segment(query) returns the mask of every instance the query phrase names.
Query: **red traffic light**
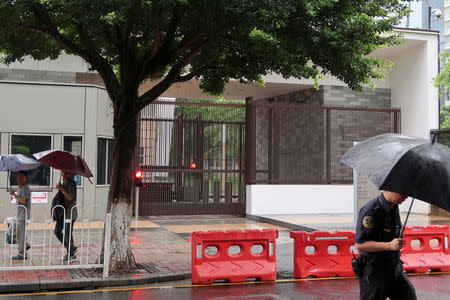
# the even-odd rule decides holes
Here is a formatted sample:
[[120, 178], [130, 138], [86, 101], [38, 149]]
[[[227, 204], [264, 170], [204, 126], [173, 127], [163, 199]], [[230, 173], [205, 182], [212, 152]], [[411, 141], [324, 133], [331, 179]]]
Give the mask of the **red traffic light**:
[[193, 161], [190, 165], [191, 170], [192, 169], [196, 169], [197, 168], [197, 164], [194, 162]]
[[138, 179], [142, 179], [143, 177], [143, 172], [139, 170], [140, 171], [136, 171], [135, 174], [135, 178]]

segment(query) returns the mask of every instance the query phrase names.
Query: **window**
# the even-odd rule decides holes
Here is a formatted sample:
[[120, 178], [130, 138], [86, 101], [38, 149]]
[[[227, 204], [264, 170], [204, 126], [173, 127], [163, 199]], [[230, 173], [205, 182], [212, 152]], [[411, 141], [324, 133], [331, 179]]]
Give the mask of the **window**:
[[97, 184], [100, 185], [110, 184], [110, 181], [112, 169], [112, 160], [114, 143], [114, 139], [98, 138], [97, 159]]
[[[51, 136], [27, 135], [11, 135], [11, 154], [22, 154], [31, 157], [35, 153], [51, 149]], [[41, 165], [36, 169], [27, 171], [28, 175], [28, 184], [38, 186], [50, 186], [50, 167], [45, 165]], [[16, 172], [11, 172], [10, 181], [11, 186], [17, 186]]]
[[[82, 137], [80, 136], [64, 136], [63, 145], [63, 150], [70, 152], [81, 157], [82, 157]], [[81, 186], [81, 176], [79, 175], [74, 175], [73, 178], [77, 186]]]

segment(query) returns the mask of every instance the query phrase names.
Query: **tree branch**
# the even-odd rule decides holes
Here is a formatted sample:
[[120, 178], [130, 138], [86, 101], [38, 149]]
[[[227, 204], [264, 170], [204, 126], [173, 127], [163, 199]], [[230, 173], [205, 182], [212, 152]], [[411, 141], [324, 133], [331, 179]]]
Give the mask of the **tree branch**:
[[151, 61], [157, 61], [159, 57], [162, 63], [158, 65], [165, 65], [171, 60], [167, 54], [170, 43], [174, 37], [180, 18], [180, 6], [176, 6], [173, 10], [171, 20], [166, 34], [162, 46], [160, 47], [161, 24], [162, 22], [163, 10], [161, 9], [158, 16], [158, 19], [155, 30], [155, 40], [152, 49], [143, 55], [142, 63], [140, 65], [142, 66], [139, 77], [140, 81], [144, 80], [149, 74], [156, 72], [161, 73], [161, 71], [158, 72], [159, 66], [155, 68], [148, 68], [149, 65], [151, 65]]
[[162, 7], [159, 11], [158, 15], [158, 19], [155, 28], [155, 40], [151, 51], [144, 55], [143, 61], [141, 65], [142, 65], [139, 76], [138, 75], [138, 80], [140, 81], [144, 80], [146, 67], [150, 60], [156, 56], [159, 46], [160, 42], [161, 28], [161, 24], [163, 12], [163, 11]]
[[138, 97], [137, 101], [136, 102], [136, 111], [140, 111], [149, 104], [153, 101], [155, 100], [171, 86], [177, 79], [179, 75], [173, 70], [171, 70], [167, 76], [152, 88], [142, 95]]
[[87, 49], [83, 49], [80, 45], [61, 35], [56, 25], [52, 22], [51, 18], [46, 9], [39, 4], [31, 5], [30, 9], [34, 14], [38, 22], [35, 22], [42, 25], [42, 27], [35, 27], [24, 24], [19, 24], [25, 29], [41, 33], [53, 39], [62, 47], [77, 54], [93, 66], [97, 70], [104, 81], [109, 95], [113, 102], [116, 97], [118, 90], [119, 92], [120, 85], [112, 69], [104, 58], [98, 53], [81, 25], [77, 26], [81, 38]]

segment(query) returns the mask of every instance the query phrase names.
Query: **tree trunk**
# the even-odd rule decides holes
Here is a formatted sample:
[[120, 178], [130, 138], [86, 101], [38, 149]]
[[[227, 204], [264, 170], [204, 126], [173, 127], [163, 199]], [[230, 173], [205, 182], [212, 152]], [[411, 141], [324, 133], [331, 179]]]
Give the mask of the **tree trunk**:
[[134, 175], [134, 158], [137, 135], [137, 113], [134, 108], [135, 98], [128, 98], [120, 102], [115, 106], [114, 119], [114, 129], [115, 141], [112, 168], [111, 183], [108, 198], [108, 204], [107, 211], [111, 213], [112, 218], [111, 231], [110, 254], [110, 270], [114, 273], [128, 273], [135, 269], [136, 265], [129, 238], [130, 225], [132, 214], [132, 195]]

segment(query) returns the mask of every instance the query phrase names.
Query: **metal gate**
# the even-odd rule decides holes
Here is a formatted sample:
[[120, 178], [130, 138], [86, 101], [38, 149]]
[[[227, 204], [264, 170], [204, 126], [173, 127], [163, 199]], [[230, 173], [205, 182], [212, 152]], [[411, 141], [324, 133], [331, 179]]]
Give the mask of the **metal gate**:
[[143, 184], [140, 188], [139, 197], [139, 216], [155, 215], [200, 214], [245, 214], [244, 158], [245, 132], [245, 104], [241, 102], [229, 102], [225, 104], [218, 101], [209, 103], [202, 101], [179, 99], [159, 99], [142, 110], [140, 116], [139, 145], [136, 169], [142, 170], [144, 174]]

